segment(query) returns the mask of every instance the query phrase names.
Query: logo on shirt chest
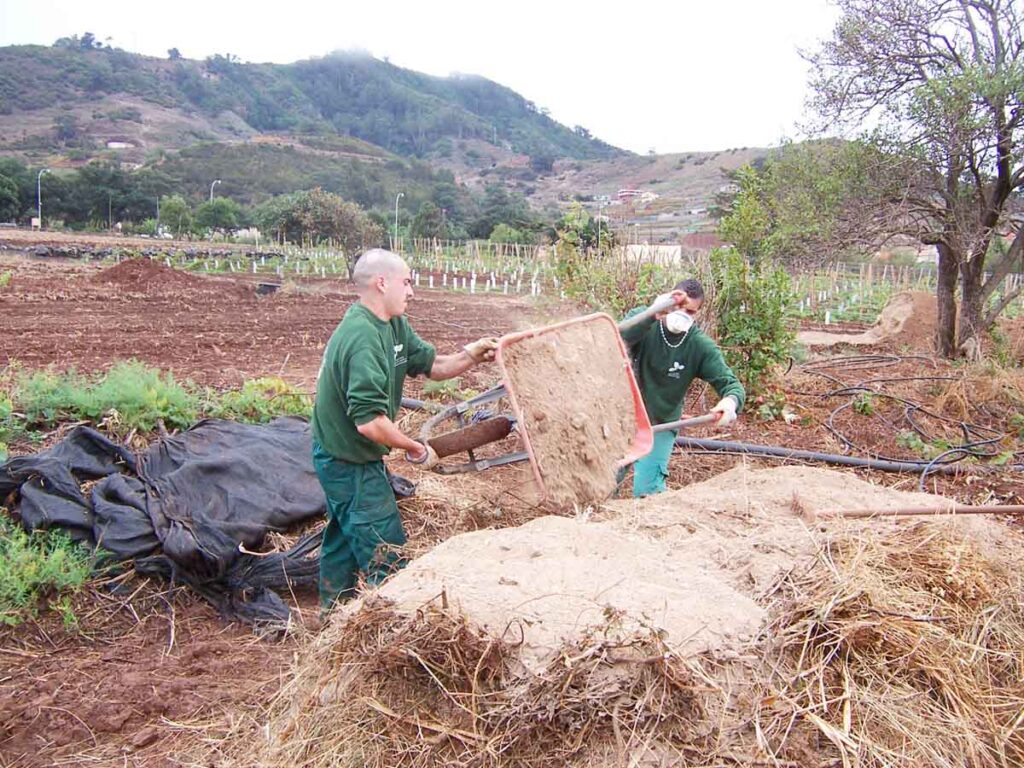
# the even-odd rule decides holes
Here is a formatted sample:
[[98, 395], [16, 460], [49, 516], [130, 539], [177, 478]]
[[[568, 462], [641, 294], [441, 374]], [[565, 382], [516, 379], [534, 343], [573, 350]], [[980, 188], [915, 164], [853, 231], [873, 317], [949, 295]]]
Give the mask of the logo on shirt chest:
[[677, 379], [681, 378], [681, 372], [685, 369], [685, 365], [676, 361], [674, 361], [670, 367], [667, 372], [667, 376], [671, 378]]
[[395, 368], [407, 364], [408, 359], [406, 355], [402, 354], [404, 348], [404, 344], [395, 344], [393, 348], [395, 357]]

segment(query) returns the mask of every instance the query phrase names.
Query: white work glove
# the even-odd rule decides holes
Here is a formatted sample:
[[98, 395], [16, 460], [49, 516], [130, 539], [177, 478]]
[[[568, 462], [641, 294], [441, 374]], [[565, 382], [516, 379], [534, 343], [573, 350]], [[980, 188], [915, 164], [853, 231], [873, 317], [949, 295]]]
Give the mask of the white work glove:
[[496, 352], [498, 348], [498, 339], [493, 337], [485, 337], [464, 346], [463, 350], [472, 358], [475, 363], [488, 362], [494, 361]]
[[716, 422], [716, 429], [723, 429], [736, 421], [737, 415], [737, 400], [732, 396], [726, 396], [720, 400], [715, 407], [711, 409], [710, 413], [715, 414], [720, 414]]
[[406, 461], [417, 466], [422, 469], [429, 470], [438, 464], [439, 458], [435, 450], [428, 443], [420, 443], [421, 447], [421, 451], [415, 454], [411, 451], [406, 451]]
[[652, 303], [652, 306], [658, 304], [671, 297], [675, 300], [676, 305], [660, 312], [655, 315], [656, 319], [662, 319], [677, 308], [681, 306], [688, 296], [684, 291], [678, 290], [659, 295]]

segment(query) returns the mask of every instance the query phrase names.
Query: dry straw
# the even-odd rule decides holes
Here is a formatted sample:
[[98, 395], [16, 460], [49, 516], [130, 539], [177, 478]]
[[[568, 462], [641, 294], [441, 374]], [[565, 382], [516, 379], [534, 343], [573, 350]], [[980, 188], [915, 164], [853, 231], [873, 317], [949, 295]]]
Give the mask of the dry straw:
[[[701, 701], [710, 690], [694, 669], [671, 654], [656, 633], [622, 639], [596, 629], [571, 644], [539, 674], [526, 673], [517, 661], [514, 625], [501, 639], [473, 627], [465, 618], [439, 605], [430, 605], [411, 615], [398, 613], [383, 599], [370, 599], [357, 611], [328, 627], [277, 705], [272, 722], [273, 742], [253, 765], [315, 767], [332, 765], [388, 766], [562, 766], [599, 744], [611, 745], [619, 755], [642, 750], [655, 739], [698, 751], [706, 750], [707, 729]], [[614, 626], [618, 617], [609, 614], [606, 630]]]
[[790, 576], [783, 589], [786, 598], [764, 635], [768, 646], [761, 704], [756, 716], [760, 747], [774, 758], [796, 760], [833, 755], [838, 766], [967, 766], [982, 768], [1021, 765], [1024, 758], [1024, 621], [1020, 557], [991, 557], [989, 551], [1008, 549], [970, 539], [953, 525], [929, 523], [898, 529], [885, 535], [867, 532], [833, 541], [824, 548], [814, 568]]

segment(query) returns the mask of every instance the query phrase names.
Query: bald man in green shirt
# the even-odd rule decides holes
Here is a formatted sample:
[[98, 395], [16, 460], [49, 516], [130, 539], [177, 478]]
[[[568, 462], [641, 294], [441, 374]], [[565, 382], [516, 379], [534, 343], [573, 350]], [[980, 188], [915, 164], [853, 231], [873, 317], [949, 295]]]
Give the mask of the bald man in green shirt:
[[406, 376], [425, 375], [434, 380], [454, 378], [480, 363], [493, 361], [498, 340], [486, 337], [465, 346], [460, 353], [440, 356], [414, 332], [404, 315], [413, 291], [409, 268], [398, 254], [375, 248], [361, 255], [352, 272], [360, 299], [349, 308], [327, 344], [319, 374], [312, 420], [313, 463], [327, 498], [327, 524], [323, 536], [320, 565], [320, 601], [323, 609], [354, 594], [359, 572], [373, 585], [404, 564], [397, 550], [407, 541], [397, 505], [382, 459], [394, 448], [405, 450], [407, 460], [428, 469], [438, 460], [431, 448], [403, 434], [395, 424]]
[[[745, 401], [745, 389], [725, 361], [718, 346], [694, 324], [694, 318], [703, 303], [704, 289], [698, 280], [688, 279], [677, 284], [671, 293], [677, 306], [621, 333], [627, 346], [650, 421], [654, 425], [680, 420], [687, 391], [694, 378], [709, 382], [721, 399], [710, 412], [718, 414], [717, 427], [723, 428], [734, 422]], [[677, 431], [656, 433], [652, 451], [634, 464], [633, 496], [640, 497], [665, 491], [669, 462]], [[644, 311], [642, 306], [629, 312], [627, 318]]]

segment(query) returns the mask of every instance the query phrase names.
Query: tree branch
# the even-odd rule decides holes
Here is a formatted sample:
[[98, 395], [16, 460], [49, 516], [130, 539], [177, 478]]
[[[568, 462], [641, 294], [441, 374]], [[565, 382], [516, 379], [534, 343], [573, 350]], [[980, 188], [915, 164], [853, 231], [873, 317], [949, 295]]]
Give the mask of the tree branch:
[[1016, 288], [1001, 298], [991, 311], [986, 314], [983, 321], [983, 328], [986, 329], [992, 327], [999, 316], [1021, 293], [1023, 287], [1019, 284]]
[[999, 285], [1013, 270], [1015, 263], [1019, 261], [1024, 251], [1024, 236], [1018, 231], [1010, 248], [1000, 261], [992, 269], [989, 277], [981, 287], [981, 300], [984, 304], [993, 293]]

